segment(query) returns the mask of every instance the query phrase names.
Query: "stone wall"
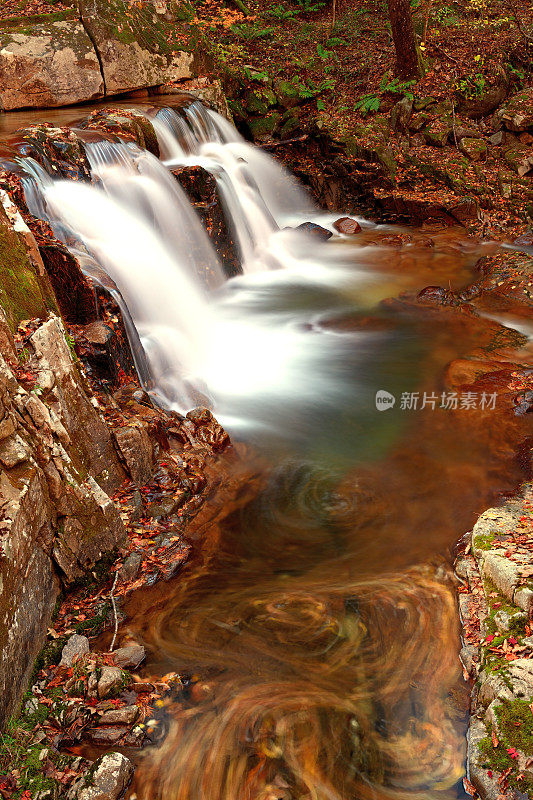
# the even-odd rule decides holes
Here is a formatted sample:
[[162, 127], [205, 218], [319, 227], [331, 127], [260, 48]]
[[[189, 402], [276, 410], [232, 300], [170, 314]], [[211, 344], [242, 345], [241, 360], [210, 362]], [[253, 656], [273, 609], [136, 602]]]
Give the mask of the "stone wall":
[[533, 491], [531, 485], [524, 487], [522, 495], [508, 501], [500, 507], [489, 509], [481, 515], [467, 541], [464, 553], [456, 564], [456, 571], [463, 584], [459, 596], [464, 645], [460, 655], [466, 672], [472, 680], [472, 697], [468, 752], [468, 779], [479, 796], [485, 800], [495, 800], [499, 797], [531, 797], [533, 790], [533, 744], [531, 714], [533, 699], [533, 593], [531, 554], [533, 542]]
[[191, 76], [192, 55], [181, 50], [177, 36], [179, 28], [176, 5], [169, 0], [146, 0], [140, 4], [119, 0], [78, 0], [76, 11], [42, 16], [36, 21], [0, 21], [0, 111], [34, 107], [55, 107], [89, 101], [132, 90], [157, 86]]

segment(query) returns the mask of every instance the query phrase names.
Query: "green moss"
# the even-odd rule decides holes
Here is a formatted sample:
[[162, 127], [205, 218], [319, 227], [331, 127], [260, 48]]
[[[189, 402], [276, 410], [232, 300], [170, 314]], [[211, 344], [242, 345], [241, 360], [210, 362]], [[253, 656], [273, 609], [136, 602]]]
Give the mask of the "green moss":
[[512, 772], [509, 776], [510, 785], [531, 796], [533, 792], [533, 779], [528, 776], [519, 777], [520, 773], [518, 769], [517, 760], [512, 758], [508, 750], [512, 748], [523, 753], [527, 757], [531, 757], [533, 753], [533, 716], [529, 702], [522, 700], [504, 700], [500, 705], [496, 706], [495, 711], [498, 722], [498, 746], [494, 747], [490, 736], [482, 740], [478, 746], [484, 760], [484, 767], [501, 773], [511, 768]]
[[15, 29], [15, 33], [25, 33], [29, 32], [29, 35], [35, 35], [36, 31], [35, 28], [20, 28], [29, 24], [45, 24], [72, 19], [76, 19], [76, 14], [74, 11], [66, 10], [64, 11], [52, 12], [44, 14], [40, 14], [24, 16], [15, 16], [4, 19], [0, 21], [0, 32], [5, 29], [11, 30]]
[[485, 551], [491, 549], [495, 538], [498, 533], [492, 531], [488, 534], [477, 534], [474, 538], [474, 547], [481, 550]]
[[37, 317], [45, 319], [49, 311], [59, 313], [53, 292], [46, 276], [39, 276], [31, 263], [22, 239], [9, 226], [3, 210], [0, 206], [0, 304], [4, 310], [10, 325], [15, 331], [21, 320]]

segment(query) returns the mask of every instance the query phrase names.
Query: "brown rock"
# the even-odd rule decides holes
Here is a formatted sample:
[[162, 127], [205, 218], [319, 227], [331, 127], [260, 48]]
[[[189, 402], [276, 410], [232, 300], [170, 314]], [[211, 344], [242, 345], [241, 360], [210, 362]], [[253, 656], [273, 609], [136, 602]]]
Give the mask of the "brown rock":
[[125, 669], [136, 669], [145, 658], [145, 648], [137, 644], [132, 644], [118, 649], [113, 652], [114, 660], [116, 665]]
[[137, 705], [131, 705], [120, 708], [106, 710], [101, 716], [99, 721], [101, 725], [132, 725], [139, 714], [139, 709]]
[[140, 422], [136, 421], [131, 425], [115, 429], [113, 433], [117, 448], [134, 482], [139, 486], [145, 485], [151, 480], [153, 469], [153, 450], [151, 441], [145, 426]]
[[336, 230], [345, 235], [353, 235], [361, 231], [361, 227], [357, 221], [349, 217], [342, 217], [335, 221], [333, 224]]

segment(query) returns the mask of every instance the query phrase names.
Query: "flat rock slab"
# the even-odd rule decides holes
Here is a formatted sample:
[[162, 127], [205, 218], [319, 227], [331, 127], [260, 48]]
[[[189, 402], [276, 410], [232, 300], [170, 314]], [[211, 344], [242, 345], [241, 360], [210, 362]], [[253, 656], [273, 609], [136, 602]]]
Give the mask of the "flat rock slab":
[[90, 39], [82, 24], [74, 19], [40, 23], [28, 23], [9, 30], [0, 30], [0, 108], [7, 110], [34, 107], [54, 107], [94, 100], [104, 96], [104, 84], [97, 56]]

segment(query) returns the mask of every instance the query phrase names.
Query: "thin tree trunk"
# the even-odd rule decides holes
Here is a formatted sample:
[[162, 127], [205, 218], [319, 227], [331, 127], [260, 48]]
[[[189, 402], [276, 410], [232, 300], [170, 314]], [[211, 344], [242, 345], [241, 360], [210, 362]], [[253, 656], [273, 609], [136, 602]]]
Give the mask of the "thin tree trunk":
[[416, 78], [420, 73], [420, 69], [416, 45], [413, 22], [410, 4], [410, 0], [388, 0], [389, 15], [396, 54], [398, 76], [403, 79]]

